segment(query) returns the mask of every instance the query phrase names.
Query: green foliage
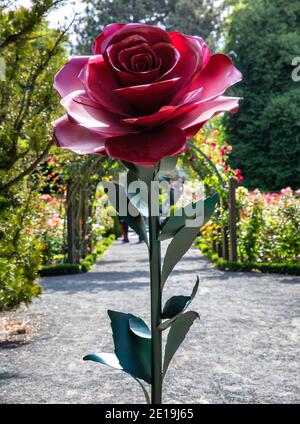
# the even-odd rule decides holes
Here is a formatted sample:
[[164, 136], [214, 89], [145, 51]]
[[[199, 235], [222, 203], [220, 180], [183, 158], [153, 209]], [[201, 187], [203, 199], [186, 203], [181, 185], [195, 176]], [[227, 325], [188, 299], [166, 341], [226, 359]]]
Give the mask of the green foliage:
[[300, 202], [299, 195], [295, 193], [289, 188], [281, 190], [281, 193], [263, 194], [257, 190], [250, 194], [246, 189], [240, 188], [237, 192], [238, 205], [240, 212], [240, 216], [238, 224], [238, 250], [239, 256], [243, 262], [285, 262], [296, 261], [300, 253]]
[[298, 0], [292, 0], [288, 2], [281, 0], [245, 0], [237, 2], [230, 19], [227, 40], [225, 51], [231, 53], [235, 64], [241, 71], [244, 77], [243, 82], [237, 87], [237, 93], [244, 98], [239, 112], [232, 116], [226, 116], [225, 123], [229, 140], [234, 147], [231, 164], [242, 168], [246, 186], [252, 189], [257, 187], [263, 190], [278, 190], [283, 187], [290, 186], [296, 190], [300, 185], [300, 124], [299, 117], [300, 89], [299, 83], [292, 80], [292, 59], [299, 56], [300, 48], [300, 9]]
[[39, 256], [36, 247], [30, 247], [27, 245], [28, 250], [26, 250], [25, 255], [23, 255], [26, 262], [17, 261], [13, 259], [12, 260], [0, 258], [0, 311], [12, 309], [18, 307], [23, 301], [26, 305], [31, 302], [32, 298], [41, 294], [42, 289], [40, 285], [34, 283], [34, 282], [38, 275], [39, 261]]
[[181, 31], [188, 34], [201, 36], [208, 41], [210, 46], [213, 47], [218, 39], [219, 32], [221, 24], [221, 13], [223, 10], [223, 1], [219, 2], [218, 7], [215, 1], [211, 0], [150, 0], [146, 1], [134, 0], [116, 0], [112, 1], [100, 0], [83, 0], [86, 5], [85, 12], [74, 31], [78, 34], [75, 49], [78, 54], [90, 54], [92, 44], [95, 38], [107, 24], [119, 22], [124, 23], [144, 23], [152, 25], [164, 25], [168, 31]]
[[115, 239], [115, 236], [116, 235], [112, 234], [105, 238], [101, 238], [98, 242], [94, 253], [89, 254], [82, 260], [81, 265], [81, 271], [83, 272], [87, 272], [91, 270], [93, 265], [96, 261], [96, 260], [101, 258], [105, 252], [109, 247]]
[[105, 238], [102, 238], [98, 243], [95, 249], [95, 252], [89, 254], [82, 260], [80, 264], [59, 263], [51, 265], [44, 265], [38, 273], [42, 276], [52, 276], [57, 275], [76, 274], [82, 272], [87, 272], [91, 270], [93, 266], [97, 259], [100, 259], [115, 239], [115, 237], [113, 234]]
[[9, 309], [17, 306], [22, 302], [28, 303], [32, 297], [41, 293], [41, 287], [34, 284], [40, 265], [42, 252], [41, 245], [31, 231], [38, 214], [39, 196], [43, 186], [41, 173], [33, 171], [47, 153], [51, 146], [52, 122], [59, 114], [59, 99], [53, 89], [53, 76], [67, 59], [63, 44], [66, 39], [64, 33], [49, 29], [44, 17], [51, 7], [59, 2], [52, 0], [42, 2], [34, 0], [31, 8], [10, 8], [4, 5], [0, 9], [0, 57], [5, 63], [5, 79], [0, 81], [0, 250], [0, 309]]
[[41, 259], [41, 252], [42, 246], [36, 239], [29, 229], [32, 219], [34, 219], [34, 214], [30, 212], [35, 206], [38, 198], [37, 194], [28, 189], [28, 186], [24, 180], [20, 192], [14, 192], [10, 197], [0, 196], [0, 310], [8, 309], [17, 307], [22, 302], [29, 303], [32, 297], [41, 294], [41, 287], [34, 282], [38, 275]]
[[[266, 194], [262, 193], [258, 190], [251, 192], [243, 187], [238, 187], [237, 192], [238, 219], [237, 226], [237, 244], [238, 256], [242, 264], [266, 264], [266, 268], [269, 269], [268, 264], [281, 264], [298, 263], [300, 256], [300, 191], [293, 192], [290, 188], [282, 189], [280, 193], [272, 193]], [[216, 240], [220, 241], [220, 222], [228, 212], [220, 210], [218, 219], [214, 218], [205, 226], [197, 243], [198, 246], [204, 254], [211, 254], [212, 244]], [[266, 269], [261, 266], [260, 270]], [[217, 254], [214, 259], [218, 259]]]
[[[59, 99], [53, 88], [53, 76], [66, 60], [66, 54], [62, 44], [65, 39], [63, 35], [54, 30], [50, 30], [44, 21], [40, 21], [26, 37], [19, 39], [0, 50], [1, 57], [6, 63], [6, 68], [5, 80], [1, 82], [0, 101], [0, 136], [1, 140], [0, 151], [1, 185], [6, 185], [22, 170], [26, 169], [42, 152], [45, 148], [47, 139], [52, 133], [51, 122], [59, 112]], [[27, 9], [21, 8], [12, 13], [2, 13], [2, 19], [4, 23], [0, 31], [0, 38], [6, 35], [6, 30], [8, 26], [11, 32], [16, 31], [13, 26], [19, 27], [21, 23], [26, 24]]]
[[240, 235], [239, 240], [240, 254], [242, 258], [246, 257], [248, 261], [253, 261], [257, 259], [258, 253], [262, 246], [260, 245], [261, 237], [261, 231], [264, 225], [263, 213], [263, 209], [258, 199], [254, 199], [251, 210], [248, 218], [245, 222], [244, 225], [240, 225]]
[[92, 268], [93, 264], [92, 262], [87, 260], [83, 260], [81, 263], [81, 272], [89, 272]]
[[106, 230], [106, 235], [109, 236], [113, 235], [114, 236], [117, 238], [121, 237], [122, 235], [120, 222], [117, 216], [112, 216], [112, 219], [113, 223], [111, 227]]
[[220, 198], [227, 198], [230, 177], [234, 177], [241, 183], [243, 179], [240, 169], [233, 169], [229, 163], [233, 148], [229, 143], [223, 123], [222, 117], [218, 116], [209, 121], [197, 134], [188, 145], [188, 149], [180, 155], [178, 163], [185, 171], [191, 180], [201, 180], [206, 190], [206, 194], [210, 195], [217, 191]]
[[199, 248], [203, 254], [209, 258], [217, 269], [224, 271], [245, 272], [254, 272], [271, 273], [280, 274], [295, 275], [300, 276], [300, 262], [292, 262], [278, 263], [274, 262], [270, 263], [252, 262], [243, 262], [239, 261], [235, 262], [231, 262], [227, 260], [218, 257], [218, 253], [212, 253], [211, 249], [207, 245], [203, 243], [203, 241], [200, 237], [195, 240], [195, 246]]
[[33, 202], [27, 202], [25, 207], [18, 207], [18, 201], [23, 202], [15, 197], [16, 207], [12, 204], [5, 208], [1, 207], [5, 201], [0, 201], [0, 299], [0, 310], [10, 309], [19, 306], [22, 302], [29, 303], [33, 297], [41, 294], [41, 287], [34, 283], [38, 275], [41, 259], [41, 246], [31, 234], [27, 232], [26, 228], [29, 223], [27, 214], [27, 210]]
[[168, 30], [172, 30], [180, 31], [186, 34], [202, 36], [212, 49], [218, 43], [222, 24], [221, 14], [223, 10], [224, 6], [222, 1], [217, 4], [215, 1], [199, 0], [177, 0], [175, 1], [169, 2], [170, 10], [166, 17], [166, 25]]

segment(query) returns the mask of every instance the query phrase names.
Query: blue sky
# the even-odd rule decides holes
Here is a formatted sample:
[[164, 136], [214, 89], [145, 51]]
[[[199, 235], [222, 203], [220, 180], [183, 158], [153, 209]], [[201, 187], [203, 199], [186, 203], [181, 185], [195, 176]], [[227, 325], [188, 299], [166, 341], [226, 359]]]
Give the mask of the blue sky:
[[[55, 10], [49, 14], [48, 19], [52, 27], [56, 27], [61, 24], [62, 24], [66, 21], [70, 21], [74, 15], [75, 12], [79, 13], [84, 11], [84, 6], [82, 2], [78, 0], [65, 0], [65, 5], [61, 6], [56, 10]], [[17, 0], [15, 4], [20, 5], [27, 7], [30, 6], [31, 2], [30, 0]]]
[[[60, 26], [63, 26], [69, 22], [73, 19], [75, 13], [83, 13], [85, 5], [79, 0], [66, 0], [64, 5], [61, 6], [49, 13], [47, 17], [51, 27], [56, 28]], [[15, 5], [29, 7], [31, 4], [31, 0], [16, 0]], [[75, 41], [75, 36], [70, 29], [70, 37], [72, 41]]]

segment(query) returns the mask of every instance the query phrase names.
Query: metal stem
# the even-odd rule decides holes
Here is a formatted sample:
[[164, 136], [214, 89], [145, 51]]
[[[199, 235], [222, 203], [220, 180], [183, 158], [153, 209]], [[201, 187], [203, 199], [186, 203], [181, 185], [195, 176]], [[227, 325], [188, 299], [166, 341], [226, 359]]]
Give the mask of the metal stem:
[[153, 212], [151, 205], [151, 196], [150, 183], [149, 185], [149, 195], [148, 199], [149, 217], [149, 251], [150, 273], [151, 295], [151, 322], [152, 344], [151, 348], [152, 352], [152, 360], [151, 364], [152, 370], [152, 389], [151, 404], [162, 404], [162, 338], [161, 331], [157, 328], [161, 322], [161, 250], [160, 241], [158, 240], [159, 226], [159, 216], [152, 216]]

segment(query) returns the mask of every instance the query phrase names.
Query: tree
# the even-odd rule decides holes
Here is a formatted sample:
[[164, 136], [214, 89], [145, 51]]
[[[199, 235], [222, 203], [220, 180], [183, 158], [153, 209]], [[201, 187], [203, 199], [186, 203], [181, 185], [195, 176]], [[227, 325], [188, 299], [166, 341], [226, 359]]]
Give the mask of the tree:
[[63, 44], [66, 40], [65, 30], [50, 30], [44, 17], [51, 8], [59, 4], [61, 0], [46, 0], [42, 2], [34, 0], [31, 8], [12, 8], [10, 2], [0, 6], [0, 56], [5, 65], [5, 75], [0, 81], [0, 309], [15, 307], [22, 301], [29, 302], [32, 296], [40, 293], [39, 286], [34, 284], [40, 261], [40, 245], [30, 232], [31, 221], [35, 219], [36, 208], [42, 186], [41, 174], [34, 171], [47, 154], [53, 143], [51, 123], [60, 113], [59, 99], [52, 87], [54, 75], [67, 59]]
[[[14, 10], [1, 11], [0, 50], [1, 59], [5, 62], [5, 79], [1, 81], [0, 102], [0, 164], [1, 172], [0, 192], [2, 193], [8, 190], [13, 184], [32, 172], [37, 164], [45, 155], [49, 149], [51, 142], [46, 147], [46, 139], [52, 135], [51, 122], [57, 114], [59, 106], [59, 99], [52, 87], [53, 83], [53, 77], [57, 71], [67, 59], [63, 44], [66, 40], [65, 31], [50, 30], [42, 16], [54, 5], [59, 1], [43, 1], [43, 7], [40, 11], [40, 2], [36, 1], [31, 9], [21, 8]], [[28, 168], [28, 172], [23, 173]]]
[[175, 30], [181, 31], [188, 34], [201, 36], [209, 42], [211, 47], [214, 47], [220, 27], [223, 2], [217, 7], [215, 0], [150, 0], [146, 1], [136, 0], [115, 0], [111, 1], [101, 0], [83, 0], [87, 5], [85, 9], [85, 13], [79, 21], [75, 28], [75, 32], [77, 35], [77, 44], [74, 48], [75, 52], [81, 54], [90, 54], [91, 46], [95, 38], [107, 24], [118, 22], [130, 23], [131, 22], [137, 22], [155, 25], [163, 25], [168, 31]]
[[243, 81], [238, 87], [238, 94], [244, 98], [239, 112], [235, 115], [226, 117], [225, 122], [229, 142], [234, 146], [231, 165], [241, 168], [245, 177], [245, 184], [252, 189], [256, 187], [265, 190], [278, 190], [283, 187], [300, 188], [300, 123], [299, 119], [300, 85], [291, 78], [293, 69], [292, 62], [294, 57], [299, 56], [300, 48], [300, 9], [298, 0], [292, 0], [288, 2], [281, 0], [262, 0], [250, 1], [238, 1], [230, 17], [226, 47], [232, 56], [236, 65], [241, 71], [244, 77]]
[[215, 1], [200, 0], [177, 0], [169, 2], [170, 11], [166, 14], [166, 26], [168, 30], [176, 30], [188, 34], [195, 35], [199, 35], [204, 38], [211, 48], [216, 47], [218, 43], [222, 26], [222, 12], [224, 9], [224, 5], [221, 1], [218, 7]]

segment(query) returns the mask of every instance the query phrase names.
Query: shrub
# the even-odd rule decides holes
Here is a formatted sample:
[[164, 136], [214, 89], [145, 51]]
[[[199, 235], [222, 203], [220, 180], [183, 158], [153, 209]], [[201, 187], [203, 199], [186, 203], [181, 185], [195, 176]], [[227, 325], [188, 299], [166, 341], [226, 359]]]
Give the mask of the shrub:
[[[258, 190], [251, 192], [240, 186], [237, 190], [238, 220], [237, 225], [237, 239], [238, 257], [242, 263], [291, 263], [299, 261], [300, 257], [300, 191], [294, 191], [289, 188], [282, 189], [279, 193], [263, 193]], [[221, 223], [227, 220], [228, 211], [218, 208], [217, 212], [213, 217], [209, 223], [204, 226], [201, 232], [201, 239], [197, 240], [197, 244], [203, 253], [211, 250], [213, 241], [221, 242]]]
[[40, 246], [33, 240], [23, 240], [22, 248], [18, 248], [17, 255], [12, 255], [10, 258], [6, 257], [0, 257], [0, 311], [12, 309], [18, 307], [23, 301], [26, 305], [31, 302], [32, 298], [41, 294], [42, 290], [41, 286], [35, 283], [35, 281], [38, 276], [38, 271], [40, 264]]
[[96, 252], [89, 254], [82, 260], [81, 264], [74, 264], [62, 263], [51, 265], [44, 265], [40, 271], [40, 276], [49, 276], [70, 274], [74, 274], [82, 272], [87, 272], [91, 270], [93, 265], [97, 259], [101, 257], [115, 239], [115, 235], [111, 235], [106, 238], [102, 238], [98, 243], [96, 248]]
[[241, 187], [237, 192], [240, 215], [238, 226], [238, 250], [239, 256], [242, 262], [272, 262], [276, 263], [291, 262], [297, 261], [300, 253], [300, 200], [298, 192], [294, 192], [290, 188], [282, 189], [280, 193], [272, 193], [270, 194], [262, 193], [258, 190], [251, 192]]
[[43, 248], [32, 233], [32, 226], [37, 219], [38, 201], [37, 197], [42, 188], [42, 178], [40, 170], [33, 172], [35, 165], [39, 163], [50, 149], [52, 132], [51, 123], [58, 115], [59, 99], [52, 88], [53, 76], [67, 59], [63, 43], [68, 39], [63, 34], [50, 28], [44, 18], [55, 2], [48, 0], [41, 2], [35, 1], [28, 7], [11, 7], [14, 2], [1, 2], [0, 11], [0, 19], [1, 59], [5, 61], [5, 78], [0, 79], [0, 186], [0, 310], [15, 308], [22, 302], [29, 303], [33, 296], [41, 294], [41, 287], [34, 283], [38, 273]]

